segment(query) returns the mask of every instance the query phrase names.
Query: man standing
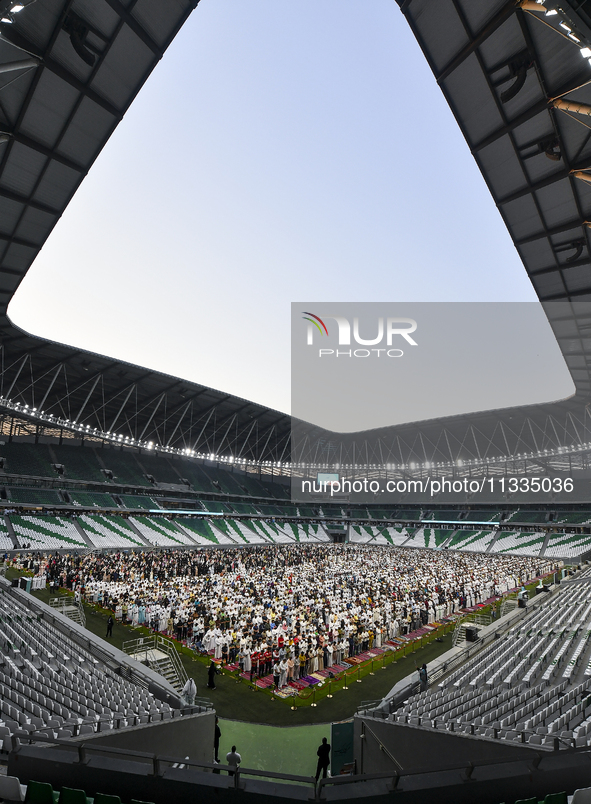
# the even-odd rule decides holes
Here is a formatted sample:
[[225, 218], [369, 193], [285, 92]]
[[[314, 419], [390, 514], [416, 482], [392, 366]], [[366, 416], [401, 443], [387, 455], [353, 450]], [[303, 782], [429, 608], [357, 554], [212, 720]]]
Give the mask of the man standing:
[[107, 638], [112, 637], [113, 623], [113, 619], [112, 615], [109, 615], [109, 617], [107, 621], [107, 631], [106, 636]]
[[233, 745], [230, 752], [227, 753], [226, 758], [226, 764], [231, 767], [228, 772], [230, 776], [234, 776], [236, 771], [238, 767], [241, 762], [241, 755], [236, 751], [236, 747], [237, 746]]
[[330, 756], [331, 746], [327, 741], [327, 737], [322, 738], [322, 743], [318, 748], [317, 753], [318, 759], [316, 775], [316, 783], [318, 780], [322, 770], [322, 778], [327, 778], [327, 772], [330, 762]]
[[420, 691], [422, 692], [427, 690], [428, 686], [428, 672], [426, 663], [424, 663], [418, 671], [420, 684]]
[[215, 719], [214, 742], [214, 758], [215, 762], [220, 763], [219, 756], [219, 746], [221, 735], [221, 730], [219, 726], [219, 720], [217, 715]]

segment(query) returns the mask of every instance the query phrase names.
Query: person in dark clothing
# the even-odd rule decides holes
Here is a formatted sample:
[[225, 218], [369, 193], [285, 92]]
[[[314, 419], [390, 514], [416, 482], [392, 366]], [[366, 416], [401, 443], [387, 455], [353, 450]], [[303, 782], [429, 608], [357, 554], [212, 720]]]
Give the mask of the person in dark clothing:
[[114, 623], [112, 615], [109, 615], [109, 617], [107, 621], [107, 631], [106, 636], [107, 638], [112, 636], [113, 624]]
[[420, 684], [420, 692], [428, 690], [428, 670], [425, 662], [418, 671]]
[[208, 669], [208, 682], [207, 686], [211, 689], [216, 689], [215, 680], [215, 675], [219, 672], [216, 665], [214, 661], [212, 660]]
[[219, 747], [221, 735], [221, 730], [219, 726], [219, 720], [217, 715], [215, 719], [214, 742], [214, 756], [215, 762], [220, 762], [219, 757]]
[[322, 770], [322, 778], [327, 778], [327, 772], [330, 762], [330, 756], [331, 746], [327, 741], [327, 737], [322, 738], [322, 743], [318, 748], [317, 753], [318, 759], [316, 775], [316, 782], [319, 778]]

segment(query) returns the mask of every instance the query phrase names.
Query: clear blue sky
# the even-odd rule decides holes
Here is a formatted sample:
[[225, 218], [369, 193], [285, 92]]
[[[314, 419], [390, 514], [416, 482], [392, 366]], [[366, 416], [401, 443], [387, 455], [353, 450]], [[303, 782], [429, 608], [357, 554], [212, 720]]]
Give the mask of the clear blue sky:
[[471, 155], [416, 43], [393, 0], [249, 0], [202, 0], [108, 143], [22, 285], [8, 312], [17, 324], [37, 334], [193, 380], [285, 411], [289, 409], [290, 302], [305, 298], [325, 301], [532, 301], [537, 299]]

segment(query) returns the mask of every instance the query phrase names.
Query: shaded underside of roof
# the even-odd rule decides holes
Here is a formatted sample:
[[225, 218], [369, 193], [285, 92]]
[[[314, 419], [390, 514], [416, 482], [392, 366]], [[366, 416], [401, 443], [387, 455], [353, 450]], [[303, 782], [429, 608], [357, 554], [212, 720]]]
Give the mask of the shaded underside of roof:
[[[286, 460], [292, 420], [283, 414], [209, 388], [28, 335], [12, 325], [5, 312], [14, 292], [107, 140], [198, 0], [37, 0], [0, 29], [0, 281], [1, 396], [77, 426], [177, 448], [238, 455], [260, 460]], [[591, 166], [591, 117], [557, 107], [556, 100], [591, 105], [591, 67], [579, 49], [591, 39], [591, 21], [586, 4], [576, 0], [561, 3], [580, 42], [576, 44], [556, 18], [518, 7], [512, 0], [398, 0], [466, 139], [541, 301], [555, 303], [548, 315], [578, 390], [575, 397], [562, 403], [463, 416], [388, 428], [372, 435], [394, 460], [447, 458], [572, 446], [589, 441], [587, 404], [591, 394], [589, 363], [591, 352], [591, 275], [589, 254], [591, 187], [584, 174]], [[343, 437], [308, 427], [300, 454], [308, 459], [363, 448], [368, 434]], [[296, 423], [297, 444], [303, 443]]]
[[16, 289], [126, 110], [199, 0], [38, 0], [13, 17], [14, 23], [0, 25], [0, 327], [1, 356], [0, 395], [86, 429], [116, 432], [126, 437], [174, 447], [271, 459], [283, 453], [289, 436], [289, 419], [285, 415], [209, 388], [28, 335], [11, 323], [6, 310]]

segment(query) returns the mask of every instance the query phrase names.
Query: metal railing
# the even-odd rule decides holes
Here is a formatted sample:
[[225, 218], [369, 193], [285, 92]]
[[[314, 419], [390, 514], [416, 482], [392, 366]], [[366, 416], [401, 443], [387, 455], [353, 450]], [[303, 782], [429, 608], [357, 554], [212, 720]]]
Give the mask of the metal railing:
[[[434, 769], [425, 767], [403, 770], [396, 759], [388, 752], [394, 766], [390, 772], [363, 773], [362, 767], [360, 774], [331, 776], [316, 782], [315, 777], [295, 775], [193, 760], [184, 758], [166, 756], [94, 744], [92, 741], [74, 741], [35, 735], [23, 732], [13, 737], [13, 750], [16, 754], [23, 748], [36, 743], [55, 746], [76, 754], [76, 761], [81, 765], [87, 765], [92, 755], [148, 765], [150, 776], [161, 779], [171, 768], [180, 773], [184, 770], [198, 769], [207, 773], [226, 774], [227, 788], [245, 789], [245, 779], [249, 777], [257, 780], [304, 785], [311, 787], [315, 800], [325, 800], [323, 794], [328, 786], [350, 785], [368, 781], [387, 781], [389, 791], [394, 791], [402, 780], [418, 777]], [[505, 775], [509, 774], [511, 766], [524, 763], [524, 758], [503, 760], [497, 758], [455, 763], [438, 767], [439, 772], [456, 771], [462, 774], [463, 780], [469, 781], [477, 769], [498, 766], [500, 775], [506, 767]], [[531, 750], [531, 758], [525, 759], [531, 775], [546, 772], [541, 766], [549, 757], [555, 756], [554, 749], [546, 750], [540, 745]], [[588, 753], [588, 747], [569, 748], [569, 754]], [[372, 732], [371, 736], [381, 745], [381, 740]], [[206, 776], [199, 783], [206, 786]], [[56, 755], [52, 754], [52, 762], [56, 763]]]
[[[85, 628], [86, 626], [86, 619], [83, 604], [68, 596], [65, 595], [60, 597], [52, 598], [49, 601], [49, 605], [60, 613], [78, 623]], [[72, 616], [72, 613], [67, 611], [73, 609], [77, 612], [77, 618]]]
[[159, 634], [148, 637], [142, 637], [124, 642], [122, 646], [123, 652], [139, 660], [143, 653], [145, 663], [151, 667], [155, 662], [153, 654], [154, 651], [159, 651], [165, 654], [170, 660], [174, 671], [177, 677], [177, 682], [179, 686], [179, 692], [183, 688], [188, 679], [188, 676], [173, 641]]

